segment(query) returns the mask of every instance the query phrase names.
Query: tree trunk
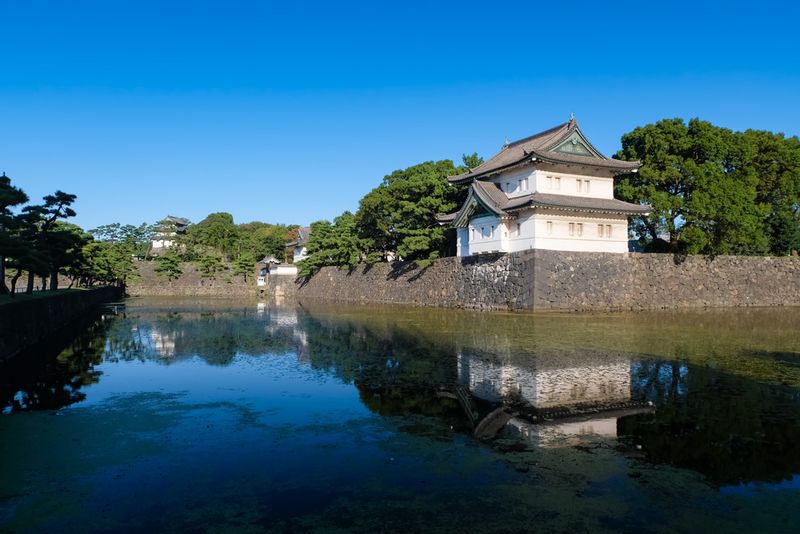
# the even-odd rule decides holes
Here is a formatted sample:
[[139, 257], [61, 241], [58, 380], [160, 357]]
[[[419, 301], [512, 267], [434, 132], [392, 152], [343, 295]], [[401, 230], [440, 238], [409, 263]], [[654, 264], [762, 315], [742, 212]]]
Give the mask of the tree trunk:
[[11, 297], [13, 298], [15, 297], [16, 289], [16, 285], [18, 280], [21, 276], [23, 271], [18, 269], [14, 276], [12, 277], [11, 282]]
[[5, 282], [6, 271], [5, 266], [5, 258], [0, 254], [0, 294], [4, 294], [8, 293], [8, 288]]
[[26, 294], [32, 294], [34, 287], [35, 275], [33, 271], [29, 271], [26, 290]]
[[42, 275], [41, 280], [42, 278], [42, 284], [41, 291], [46, 291], [47, 289], [47, 282], [48, 278], [47, 275]]
[[51, 273], [50, 278], [50, 288], [53, 292], [54, 291], [58, 289], [58, 269], [54, 269]]

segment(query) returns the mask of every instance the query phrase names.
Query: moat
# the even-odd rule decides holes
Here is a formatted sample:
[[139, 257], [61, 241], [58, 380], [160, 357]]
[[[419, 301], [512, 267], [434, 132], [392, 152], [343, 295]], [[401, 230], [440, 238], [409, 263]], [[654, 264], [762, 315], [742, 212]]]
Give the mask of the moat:
[[554, 314], [476, 313], [454, 310], [204, 300], [129, 298], [124, 309], [107, 310], [72, 335], [56, 339], [0, 369], [0, 531], [236, 530], [293, 532], [312, 531], [701, 531], [706, 529], [784, 531], [796, 528], [800, 513], [800, 307], [640, 313]]

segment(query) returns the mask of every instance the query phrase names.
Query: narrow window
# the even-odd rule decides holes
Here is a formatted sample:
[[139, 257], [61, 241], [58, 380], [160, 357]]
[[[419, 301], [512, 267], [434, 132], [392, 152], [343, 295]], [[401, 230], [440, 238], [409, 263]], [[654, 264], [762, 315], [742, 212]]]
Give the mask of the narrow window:
[[578, 179], [576, 180], [577, 192], [581, 192], [582, 190], [582, 185], [583, 181], [580, 179]]
[[589, 193], [590, 189], [590, 180], [584, 180], [584, 188], [586, 193]]
[[491, 227], [490, 237], [494, 237], [495, 235], [495, 227], [493, 224]]
[[606, 237], [610, 238], [611, 236], [612, 238], [612, 226], [610, 225], [606, 225]]
[[485, 227], [482, 226], [480, 230], [480, 237], [482, 238], [486, 237], [485, 234]]
[[506, 192], [510, 192], [511, 188], [510, 189], [510, 184], [511, 183], [507, 182], [505, 184], [505, 190]]
[[471, 228], [471, 240], [474, 241], [475, 239], [475, 229], [473, 228]]
[[570, 236], [574, 236], [575, 232], [575, 223], [569, 223], [569, 234]]
[[521, 236], [521, 224], [519, 223], [518, 222], [516, 226], [517, 230], [517, 235], [518, 237]]
[[604, 235], [604, 225], [600, 224], [599, 223], [597, 227], [598, 237], [602, 238]]
[[582, 236], [583, 228], [583, 224], [581, 223], [577, 223], [577, 234], [578, 236]]
[[550, 235], [552, 234], [553, 225], [552, 221], [547, 221], [546, 226], [547, 230], [547, 234]]
[[553, 187], [553, 177], [551, 176], [547, 176], [546, 179], [546, 186], [548, 189], [552, 189]]
[[561, 177], [556, 177], [555, 180], [555, 188], [556, 190], [560, 190]]

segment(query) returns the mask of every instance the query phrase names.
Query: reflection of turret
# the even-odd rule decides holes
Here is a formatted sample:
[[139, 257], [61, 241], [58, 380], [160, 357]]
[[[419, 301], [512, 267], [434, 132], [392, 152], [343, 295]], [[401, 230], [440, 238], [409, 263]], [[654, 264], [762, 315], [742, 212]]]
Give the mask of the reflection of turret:
[[[631, 402], [631, 375], [629, 359], [621, 354], [567, 353], [530, 356], [524, 360], [500, 361], [463, 352], [457, 354], [458, 381], [467, 387], [476, 398], [495, 403], [502, 403], [514, 407], [506, 410], [506, 419], [494, 428], [490, 435], [478, 435], [484, 439], [501, 430], [505, 436], [533, 440], [542, 445], [573, 441], [577, 437], [588, 435], [616, 438], [618, 417], [653, 410], [643, 403]], [[510, 417], [512, 411], [517, 415]]]
[[172, 358], [175, 354], [175, 336], [174, 332], [160, 332], [154, 325], [150, 331], [149, 337], [151, 342], [151, 348], [163, 358]]
[[476, 397], [492, 402], [511, 401], [524, 403], [539, 409], [592, 404], [610, 404], [629, 401], [631, 385], [630, 362], [626, 357], [608, 355], [602, 358], [579, 363], [561, 361], [559, 356], [539, 356], [525, 364], [493, 361], [460, 352], [457, 356], [459, 382], [467, 386]]

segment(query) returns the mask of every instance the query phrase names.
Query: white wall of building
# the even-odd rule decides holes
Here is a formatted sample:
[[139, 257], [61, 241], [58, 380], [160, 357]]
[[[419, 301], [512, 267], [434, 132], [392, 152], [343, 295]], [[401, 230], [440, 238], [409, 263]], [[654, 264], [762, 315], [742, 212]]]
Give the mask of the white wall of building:
[[532, 248], [567, 251], [602, 252], [624, 253], [628, 251], [628, 229], [627, 216], [608, 216], [588, 217], [586, 213], [562, 211], [547, 211], [543, 210], [535, 213], [530, 219], [535, 228], [535, 237]]
[[614, 187], [613, 178], [600, 177], [577, 174], [571, 174], [542, 170], [536, 170], [532, 179], [536, 192], [582, 197], [614, 199], [613, 192]]
[[456, 228], [456, 237], [457, 241], [456, 248], [456, 252], [457, 256], [466, 256], [470, 255], [469, 248], [469, 228]]
[[473, 219], [470, 223], [467, 229], [469, 237], [469, 254], [473, 255], [481, 253], [498, 252], [504, 250], [502, 246], [502, 230], [501, 223], [498, 217], [492, 216], [484, 216]]
[[500, 185], [500, 189], [504, 192], [511, 198], [528, 194], [534, 192], [535, 176], [535, 171], [529, 167], [521, 170], [514, 170], [499, 174], [491, 178], [489, 181]]
[[293, 262], [299, 262], [307, 257], [307, 248], [304, 246], [295, 246], [293, 253]]

